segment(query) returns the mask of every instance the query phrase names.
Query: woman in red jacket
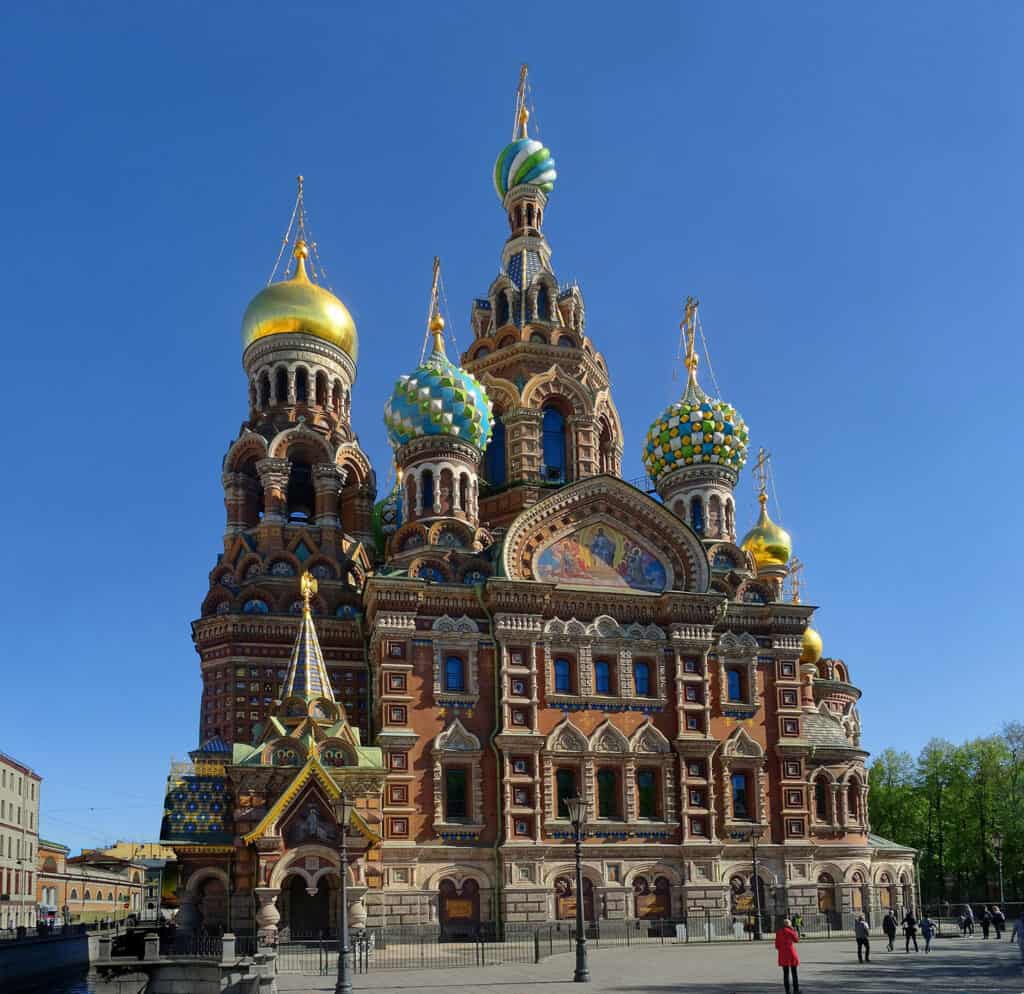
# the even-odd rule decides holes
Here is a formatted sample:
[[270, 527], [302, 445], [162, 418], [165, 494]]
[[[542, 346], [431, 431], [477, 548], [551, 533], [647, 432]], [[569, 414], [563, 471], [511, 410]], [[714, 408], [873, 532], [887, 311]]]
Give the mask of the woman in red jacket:
[[[793, 927], [790, 919], [786, 918], [781, 928], [775, 934], [775, 947], [778, 952], [778, 965], [782, 967], [785, 990], [786, 994], [799, 994], [799, 982], [797, 972], [799, 958], [795, 947], [799, 939], [799, 935]], [[790, 976], [792, 976], [792, 991], [790, 984]]]

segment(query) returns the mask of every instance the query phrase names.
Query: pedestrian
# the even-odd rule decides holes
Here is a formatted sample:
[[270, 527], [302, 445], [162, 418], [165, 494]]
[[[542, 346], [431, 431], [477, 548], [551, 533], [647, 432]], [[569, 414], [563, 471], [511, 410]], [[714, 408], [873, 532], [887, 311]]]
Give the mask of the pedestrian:
[[1018, 919], [1014, 926], [1011, 941], [1016, 940], [1021, 955], [1022, 963], [1022, 970], [1024, 970], [1024, 908], [1022, 908]]
[[868, 924], [865, 919], [863, 914], [859, 914], [855, 922], [855, 933], [857, 948], [858, 962], [870, 962], [870, 932]]
[[897, 927], [896, 919], [891, 911], [887, 911], [882, 922], [882, 929], [887, 937], [888, 942], [887, 951], [893, 951]]
[[909, 947], [912, 940], [916, 951], [914, 952], [919, 952], [917, 940], [917, 920], [911, 908], [907, 913], [902, 921], [904, 928], [906, 943], [906, 952], [909, 953]]
[[969, 904], [964, 907], [964, 913], [966, 924], [966, 933], [972, 935], [974, 934], [974, 915], [972, 907]]
[[798, 936], [803, 937], [803, 916], [799, 912], [793, 915], [792, 921], [794, 929], [797, 931]]
[[995, 937], [997, 941], [1001, 941], [1001, 937], [1005, 927], [1006, 919], [1005, 915], [998, 906], [993, 906], [992, 911], [992, 924], [995, 931]]
[[932, 939], [935, 932], [935, 923], [925, 914], [920, 922], [921, 932], [925, 942], [925, 952], [929, 954]]
[[958, 918], [958, 925], [960, 929], [962, 938], [965, 938], [967, 934], [967, 918], [965, 914], [961, 913]]
[[[787, 918], [783, 920], [783, 925], [775, 934], [775, 947], [778, 953], [777, 960], [783, 972], [784, 987], [786, 994], [799, 994], [799, 983], [797, 970], [800, 961], [795, 947], [799, 939], [799, 935], [793, 927], [791, 919]], [[792, 989], [790, 982], [792, 976]]]
[[984, 906], [979, 920], [982, 931], [983, 939], [988, 939], [992, 921], [992, 917], [990, 912], [988, 906]]

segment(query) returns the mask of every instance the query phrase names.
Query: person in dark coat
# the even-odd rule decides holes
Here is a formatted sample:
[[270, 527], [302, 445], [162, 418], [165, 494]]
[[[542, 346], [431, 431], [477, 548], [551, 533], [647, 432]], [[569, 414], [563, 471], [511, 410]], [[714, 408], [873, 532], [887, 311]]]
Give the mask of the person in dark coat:
[[925, 952], [929, 954], [932, 940], [935, 933], [935, 924], [926, 914], [921, 921], [921, 932], [925, 942]]
[[870, 962], [870, 933], [868, 924], [865, 919], [863, 914], [859, 914], [856, 920], [854, 927], [857, 947], [858, 962]]
[[909, 953], [909, 947], [912, 940], [916, 951], [914, 952], [919, 952], [917, 940], [917, 920], [912, 910], [909, 910], [905, 916], [902, 922], [904, 929], [906, 941], [906, 952]]
[[979, 920], [981, 926], [983, 938], [987, 940], [989, 938], [989, 934], [992, 923], [992, 917], [990, 912], [988, 906], [984, 906]]
[[[777, 960], [783, 972], [784, 987], [786, 994], [799, 994], [799, 983], [797, 971], [799, 963], [799, 957], [796, 950], [796, 944], [799, 940], [799, 935], [793, 927], [790, 919], [786, 918], [775, 936], [775, 947], [778, 953]], [[789, 983], [792, 976], [792, 989]]]
[[995, 931], [995, 936], [997, 940], [1001, 941], [1001, 937], [1004, 929], [1006, 920], [1005, 915], [998, 906], [993, 906], [992, 911], [992, 924]]
[[882, 929], [888, 940], [888, 951], [893, 951], [895, 938], [897, 931], [897, 923], [892, 911], [887, 911], [882, 922]]

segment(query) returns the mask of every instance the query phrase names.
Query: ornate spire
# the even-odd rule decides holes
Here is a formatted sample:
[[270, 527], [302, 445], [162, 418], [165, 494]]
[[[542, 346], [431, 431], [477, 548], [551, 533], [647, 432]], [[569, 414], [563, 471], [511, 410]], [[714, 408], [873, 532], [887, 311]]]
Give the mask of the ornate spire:
[[528, 66], [524, 63], [521, 67], [516, 100], [516, 112], [513, 130], [513, 140], [520, 138], [528, 138], [527, 126], [529, 118], [529, 111], [526, 105], [526, 93]]
[[321, 647], [312, 618], [311, 601], [318, 589], [317, 580], [308, 572], [304, 572], [300, 581], [300, 589], [303, 602], [302, 618], [281, 693], [282, 701], [295, 696], [309, 701], [321, 697], [335, 702]]
[[688, 295], [685, 307], [684, 318], [680, 325], [680, 331], [685, 340], [685, 355], [684, 362], [687, 369], [688, 380], [686, 389], [684, 393], [684, 400], [693, 403], [699, 403], [707, 398], [698, 383], [697, 374], [699, 359], [695, 343], [697, 328], [699, 301], [695, 298]]
[[445, 323], [439, 312], [439, 298], [440, 258], [435, 256], [433, 262], [433, 271], [430, 304], [430, 316], [428, 322], [428, 331], [432, 336], [432, 354], [446, 356], [443, 335]]
[[790, 561], [788, 567], [791, 587], [792, 603], [797, 604], [801, 603], [800, 595], [802, 583], [801, 575], [804, 568], [803, 562], [795, 556]]

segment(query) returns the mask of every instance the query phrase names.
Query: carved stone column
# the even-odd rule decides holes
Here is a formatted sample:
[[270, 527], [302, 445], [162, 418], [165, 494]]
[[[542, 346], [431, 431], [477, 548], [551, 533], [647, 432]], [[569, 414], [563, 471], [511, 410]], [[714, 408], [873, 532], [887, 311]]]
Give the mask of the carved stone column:
[[226, 472], [221, 475], [224, 492], [224, 500], [227, 518], [226, 534], [235, 534], [245, 529], [245, 475], [238, 472]]
[[330, 463], [322, 463], [313, 465], [313, 483], [315, 494], [315, 525], [340, 528], [340, 520], [338, 514], [339, 501], [346, 477], [346, 469]]
[[264, 492], [264, 522], [285, 523], [287, 516], [287, 490], [291, 466], [290, 460], [285, 459], [266, 458], [257, 462], [256, 467]]
[[277, 926], [280, 919], [280, 913], [275, 905], [280, 892], [278, 888], [268, 887], [256, 887], [255, 894], [259, 905], [256, 914], [256, 918], [258, 941], [260, 945], [276, 945], [278, 930]]

